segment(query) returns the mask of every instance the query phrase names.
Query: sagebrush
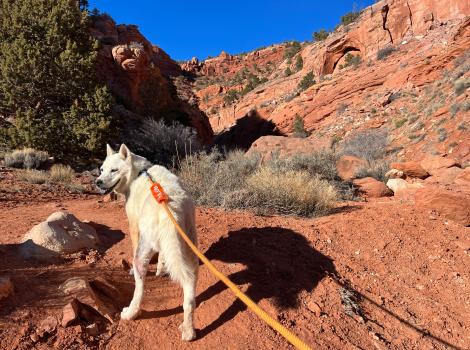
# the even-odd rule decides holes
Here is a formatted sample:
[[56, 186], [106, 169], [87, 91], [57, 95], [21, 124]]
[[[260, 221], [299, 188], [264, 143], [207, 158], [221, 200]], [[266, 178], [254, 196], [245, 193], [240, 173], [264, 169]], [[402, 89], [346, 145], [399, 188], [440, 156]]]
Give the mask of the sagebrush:
[[48, 153], [43, 151], [39, 151], [31, 148], [26, 148], [19, 150], [15, 150], [11, 152], [5, 153], [4, 158], [5, 166], [9, 167], [29, 169], [37, 169], [44, 165], [50, 158]]
[[178, 174], [185, 187], [200, 205], [218, 206], [230, 209], [248, 209], [263, 213], [271, 213], [310, 216], [323, 214], [331, 209], [339, 195], [337, 188], [344, 189], [335, 185], [339, 182], [335, 164], [337, 157], [331, 152], [323, 151], [284, 158], [274, 155], [269, 159], [262, 160], [259, 154], [253, 153], [246, 155], [240, 151], [234, 151], [224, 155], [217, 151], [209, 153], [200, 153], [189, 156], [180, 163]]

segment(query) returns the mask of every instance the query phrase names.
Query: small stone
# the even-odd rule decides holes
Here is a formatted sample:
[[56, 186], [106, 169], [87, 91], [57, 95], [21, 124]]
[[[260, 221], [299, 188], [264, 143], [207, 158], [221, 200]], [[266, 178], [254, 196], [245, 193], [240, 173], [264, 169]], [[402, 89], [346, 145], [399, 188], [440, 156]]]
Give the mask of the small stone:
[[308, 309], [312, 312], [317, 316], [320, 316], [321, 314], [321, 309], [319, 305], [312, 300], [310, 300], [307, 304]]
[[0, 277], [0, 300], [9, 296], [13, 291], [13, 284], [10, 278], [8, 277]]
[[87, 326], [86, 325], [86, 329], [85, 329], [88, 334], [92, 336], [95, 336], [99, 334], [99, 329], [97, 324], [95, 323], [94, 323]]
[[122, 259], [121, 259], [120, 263], [124, 271], [129, 271], [131, 267], [130, 268], [130, 264], [126, 261], [128, 260]]
[[63, 314], [61, 323], [62, 327], [66, 327], [70, 326], [73, 322], [77, 320], [79, 315], [79, 305], [77, 300], [73, 299], [72, 301], [63, 308]]
[[30, 335], [30, 339], [34, 342], [32, 343], [36, 343], [39, 339], [39, 336], [35, 333], [33, 333]]
[[41, 322], [38, 329], [37, 328], [36, 333], [39, 337], [43, 337], [44, 335], [53, 333], [56, 329], [58, 324], [58, 322], [56, 318], [52, 316], [49, 316]]
[[112, 192], [103, 197], [102, 201], [105, 203], [107, 203], [112, 202], [117, 200], [117, 194], [114, 192]]

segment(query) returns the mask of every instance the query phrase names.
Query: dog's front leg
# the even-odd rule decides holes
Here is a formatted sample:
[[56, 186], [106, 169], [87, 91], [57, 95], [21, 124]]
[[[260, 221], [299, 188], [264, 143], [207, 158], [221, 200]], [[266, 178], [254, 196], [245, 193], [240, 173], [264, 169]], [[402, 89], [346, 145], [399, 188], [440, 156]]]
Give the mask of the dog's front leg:
[[153, 253], [151, 249], [146, 245], [141, 243], [136, 251], [134, 258], [133, 264], [133, 268], [135, 283], [135, 287], [133, 297], [131, 302], [129, 306], [123, 309], [121, 313], [121, 319], [126, 320], [131, 320], [136, 318], [139, 314], [144, 292], [144, 284], [147, 271], [150, 260]]

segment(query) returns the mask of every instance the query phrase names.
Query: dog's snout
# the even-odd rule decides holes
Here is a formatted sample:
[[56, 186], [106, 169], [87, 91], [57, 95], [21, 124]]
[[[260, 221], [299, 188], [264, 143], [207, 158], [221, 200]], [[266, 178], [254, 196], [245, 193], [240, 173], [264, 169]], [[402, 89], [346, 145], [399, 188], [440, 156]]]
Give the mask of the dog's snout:
[[98, 187], [101, 187], [103, 185], [103, 181], [101, 179], [97, 179], [95, 182]]

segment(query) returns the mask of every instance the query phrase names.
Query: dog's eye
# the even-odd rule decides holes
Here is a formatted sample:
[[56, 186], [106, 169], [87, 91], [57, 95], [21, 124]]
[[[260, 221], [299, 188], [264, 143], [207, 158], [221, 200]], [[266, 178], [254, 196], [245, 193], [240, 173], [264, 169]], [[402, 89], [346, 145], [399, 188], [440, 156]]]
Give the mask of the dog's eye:
[[113, 173], [118, 171], [118, 169], [112, 169], [111, 172]]

